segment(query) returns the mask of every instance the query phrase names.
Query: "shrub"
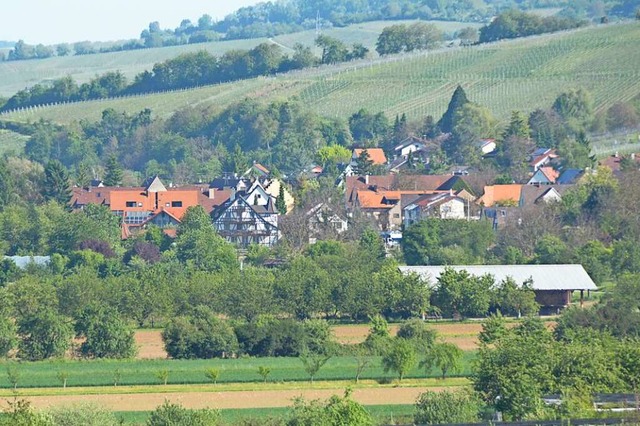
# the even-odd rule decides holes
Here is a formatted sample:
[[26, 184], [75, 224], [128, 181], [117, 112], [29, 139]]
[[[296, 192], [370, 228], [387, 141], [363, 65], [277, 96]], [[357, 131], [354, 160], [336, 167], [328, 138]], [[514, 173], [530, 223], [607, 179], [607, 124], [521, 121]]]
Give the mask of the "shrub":
[[193, 316], [187, 317], [178, 317], [171, 321], [162, 333], [166, 351], [172, 358], [181, 359], [226, 357], [238, 351], [238, 341], [231, 327], [224, 321], [216, 317], [210, 309], [201, 306], [196, 308]]
[[437, 392], [428, 391], [420, 395], [416, 403], [415, 424], [422, 424], [459, 423], [472, 423], [479, 420], [480, 402], [473, 394], [466, 392], [451, 392], [447, 391]]

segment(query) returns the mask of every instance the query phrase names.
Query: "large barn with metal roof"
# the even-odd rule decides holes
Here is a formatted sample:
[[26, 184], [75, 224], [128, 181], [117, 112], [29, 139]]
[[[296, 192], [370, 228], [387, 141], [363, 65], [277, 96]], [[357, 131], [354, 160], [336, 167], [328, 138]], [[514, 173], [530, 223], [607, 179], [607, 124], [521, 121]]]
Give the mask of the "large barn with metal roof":
[[564, 264], [562, 265], [466, 265], [444, 266], [399, 266], [400, 271], [405, 274], [416, 273], [431, 287], [435, 287], [438, 278], [445, 268], [451, 268], [457, 271], [465, 270], [470, 274], [475, 276], [492, 275], [497, 283], [509, 277], [513, 278], [519, 286], [531, 279], [532, 288], [536, 295], [536, 300], [546, 312], [570, 305], [573, 291], [580, 291], [580, 299], [582, 303], [585, 291], [598, 290], [596, 285], [585, 270], [581, 264]]

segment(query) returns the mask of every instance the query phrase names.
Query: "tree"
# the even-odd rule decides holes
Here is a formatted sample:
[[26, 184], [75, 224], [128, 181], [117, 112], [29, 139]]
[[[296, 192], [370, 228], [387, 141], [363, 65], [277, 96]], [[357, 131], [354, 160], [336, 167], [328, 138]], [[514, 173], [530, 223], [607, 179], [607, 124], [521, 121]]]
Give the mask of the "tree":
[[453, 343], [444, 342], [442, 343], [437, 343], [434, 345], [432, 350], [433, 362], [436, 367], [441, 370], [443, 380], [445, 379], [448, 372], [458, 372], [461, 367], [460, 363], [463, 353], [464, 352]]
[[159, 370], [155, 373], [156, 377], [160, 382], [166, 386], [167, 385], [170, 374], [169, 370], [167, 369], [161, 369], [163, 370]]
[[510, 123], [503, 133], [502, 138], [506, 139], [510, 137], [515, 137], [523, 139], [528, 139], [531, 137], [531, 133], [527, 119], [521, 111], [512, 111]]
[[20, 357], [33, 361], [47, 359], [53, 357], [61, 357], [70, 346], [73, 335], [73, 329], [70, 321], [66, 318], [49, 309], [48, 308], [20, 320], [18, 324], [18, 334], [22, 337], [19, 346], [19, 353]]
[[264, 383], [266, 383], [269, 375], [270, 375], [271, 371], [272, 370], [268, 367], [263, 366], [259, 366], [257, 371], [258, 373], [262, 378]]
[[111, 155], [108, 160], [106, 165], [106, 169], [104, 179], [104, 186], [118, 186], [122, 185], [123, 177], [123, 170], [115, 155]]
[[20, 381], [21, 373], [20, 375], [20, 370], [13, 364], [8, 364], [6, 368], [7, 379], [8, 381], [12, 386], [14, 391], [17, 390], [18, 385]]
[[459, 84], [453, 94], [446, 111], [445, 112], [442, 117], [437, 124], [440, 129], [443, 133], [451, 133], [453, 129], [457, 112], [466, 104], [470, 103], [463, 88]]
[[224, 321], [218, 318], [210, 309], [200, 306], [195, 309], [193, 316], [187, 317], [178, 317], [170, 321], [166, 328], [161, 332], [167, 353], [173, 358], [180, 359], [188, 359], [199, 358], [206, 359], [216, 357], [222, 358], [230, 356], [238, 351], [238, 341], [232, 328]]
[[220, 370], [216, 368], [209, 368], [205, 370], [205, 376], [215, 384], [216, 384], [218, 379], [220, 375]]
[[315, 42], [317, 46], [322, 48], [321, 63], [324, 64], [332, 64], [340, 62], [344, 62], [347, 58], [348, 50], [344, 43], [337, 39], [325, 35], [321, 35], [317, 37]]
[[86, 357], [97, 358], [131, 358], [136, 354], [137, 350], [134, 338], [134, 333], [121, 318], [119, 313], [114, 308], [108, 307], [104, 307], [88, 306], [81, 314], [76, 323], [76, 334], [85, 338], [80, 348], [81, 353]]
[[508, 277], [498, 284], [495, 294], [495, 306], [500, 308], [500, 312], [518, 317], [537, 314], [539, 310], [539, 306], [535, 299], [535, 295], [530, 282], [524, 282], [520, 287], [512, 277]]
[[373, 168], [373, 160], [371, 160], [370, 156], [367, 149], [364, 149], [356, 159], [355, 171], [354, 172], [355, 174], [364, 176], [365, 175], [371, 175]]
[[11, 350], [15, 348], [18, 342], [17, 337], [17, 329], [15, 323], [6, 313], [0, 316], [0, 358], [6, 357]]
[[337, 426], [349, 425], [352, 426], [374, 426], [374, 420], [364, 407], [351, 399], [351, 390], [347, 389], [343, 398], [335, 395], [324, 402], [317, 400], [308, 403], [301, 398], [294, 399], [294, 405], [285, 423], [288, 426], [312, 426], [316, 425]]
[[[185, 264], [192, 265], [199, 270], [210, 271], [231, 270], [235, 269], [238, 265], [236, 254], [234, 247], [217, 234], [210, 222], [205, 226], [198, 229], [189, 230], [184, 232], [179, 227], [179, 234], [175, 242], [176, 257]], [[189, 228], [189, 224], [182, 229]]]
[[47, 410], [46, 414], [52, 421], [54, 425], [61, 426], [116, 426], [120, 424], [114, 412], [104, 407], [90, 403], [82, 403], [69, 406], [58, 407]]
[[300, 354], [299, 358], [302, 363], [305, 370], [310, 377], [311, 384], [313, 384], [314, 378], [320, 370], [332, 356], [331, 355], [310, 353]]
[[406, 321], [401, 324], [398, 330], [397, 337], [411, 341], [415, 346], [417, 351], [420, 352], [428, 351], [432, 347], [435, 342], [437, 332], [431, 328], [426, 322], [420, 319], [415, 318]]
[[284, 186], [285, 185], [281, 184], [279, 189], [279, 193], [276, 199], [275, 207], [279, 214], [284, 215], [287, 213], [287, 208], [285, 200]]
[[452, 136], [445, 141], [442, 148], [450, 159], [459, 164], [472, 165], [478, 163], [481, 157], [481, 152], [477, 146], [477, 141], [485, 138], [489, 138], [493, 136], [495, 131], [496, 122], [491, 113], [488, 109], [473, 103], [467, 103], [457, 109], [453, 118]]
[[209, 409], [190, 410], [185, 408], [179, 404], [175, 404], [165, 401], [162, 405], [156, 408], [151, 414], [146, 423], [147, 426], [217, 426], [220, 421], [220, 414], [219, 410]]
[[550, 333], [538, 318], [526, 318], [522, 324], [509, 331], [507, 335], [496, 342], [494, 347], [482, 346], [478, 353], [478, 361], [473, 369], [472, 380], [474, 388], [485, 402], [493, 406], [511, 419], [520, 419], [539, 413], [543, 406], [541, 396], [553, 390], [554, 383], [553, 370], [555, 362], [555, 347]]
[[399, 381], [401, 381], [408, 372], [415, 366], [417, 358], [414, 346], [410, 342], [405, 339], [394, 339], [390, 349], [387, 352], [382, 358], [382, 365], [385, 373], [392, 371], [397, 372]]
[[45, 179], [43, 193], [46, 200], [54, 200], [62, 205], [66, 206], [69, 202], [71, 198], [71, 190], [68, 172], [64, 166], [58, 160], [52, 160], [47, 163], [45, 170]]
[[569, 127], [575, 134], [581, 130], [585, 130], [591, 123], [594, 117], [594, 101], [592, 95], [584, 89], [578, 89], [576, 90], [570, 90], [559, 95], [554, 102], [552, 109], [561, 117], [566, 121]]
[[475, 395], [470, 392], [461, 391], [455, 392], [445, 391], [435, 392], [429, 391], [419, 395], [415, 408], [416, 410], [414, 420], [415, 424], [444, 424], [467, 423], [474, 423], [478, 422], [481, 408], [480, 402]]
[[486, 345], [493, 344], [497, 342], [507, 334], [506, 321], [499, 311], [495, 314], [491, 314], [482, 324], [482, 330], [477, 337], [481, 344]]

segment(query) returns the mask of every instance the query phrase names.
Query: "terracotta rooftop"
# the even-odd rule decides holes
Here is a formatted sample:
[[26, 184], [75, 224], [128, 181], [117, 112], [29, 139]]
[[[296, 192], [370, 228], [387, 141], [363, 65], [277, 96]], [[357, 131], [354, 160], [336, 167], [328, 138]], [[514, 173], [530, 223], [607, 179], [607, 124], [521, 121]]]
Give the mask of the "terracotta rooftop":
[[485, 186], [483, 196], [478, 200], [478, 204], [482, 204], [486, 207], [491, 207], [497, 204], [508, 202], [519, 203], [520, 198], [523, 185], [521, 184], [508, 184], [506, 185], [501, 185]]
[[552, 167], [546, 166], [545, 167], [541, 167], [539, 170], [544, 174], [551, 183], [555, 183], [556, 181], [560, 175], [561, 174]]
[[384, 151], [380, 148], [369, 148], [365, 149], [354, 149], [353, 154], [354, 159], [359, 157], [363, 151], [367, 151], [370, 159], [374, 165], [383, 165], [387, 163], [387, 159]]

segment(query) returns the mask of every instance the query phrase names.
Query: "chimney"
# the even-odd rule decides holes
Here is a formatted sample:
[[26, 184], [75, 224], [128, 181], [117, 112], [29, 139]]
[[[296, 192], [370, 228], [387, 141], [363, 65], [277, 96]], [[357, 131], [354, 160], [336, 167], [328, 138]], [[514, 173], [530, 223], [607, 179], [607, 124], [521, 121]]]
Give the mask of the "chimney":
[[615, 158], [619, 158], [619, 153], [617, 150], [614, 155]]
[[631, 160], [635, 160], [635, 153], [632, 153], [630, 154]]
[[369, 185], [369, 176], [367, 173], [365, 176], [365, 184], [368, 185]]
[[229, 196], [230, 201], [235, 201], [236, 197], [236, 190], [235, 188], [231, 188], [230, 198]]
[[215, 189], [213, 188], [209, 188], [208, 193], [208, 198], [210, 199], [214, 199], [215, 197]]
[[451, 196], [455, 195], [453, 194], [453, 190], [452, 187], [449, 191], [449, 195]]

